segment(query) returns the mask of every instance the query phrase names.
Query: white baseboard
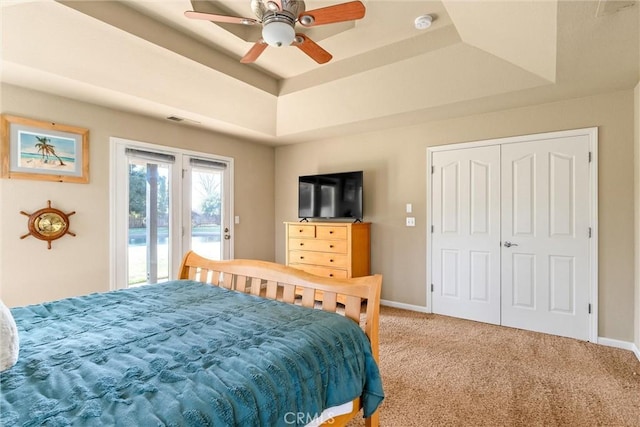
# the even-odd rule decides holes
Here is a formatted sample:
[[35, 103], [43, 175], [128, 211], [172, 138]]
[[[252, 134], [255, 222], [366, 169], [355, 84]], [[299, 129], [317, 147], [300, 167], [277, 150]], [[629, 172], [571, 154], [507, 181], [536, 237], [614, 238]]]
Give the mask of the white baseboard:
[[387, 300], [381, 300], [381, 305], [390, 307], [395, 308], [405, 309], [407, 310], [425, 313], [432, 313], [427, 308], [427, 307], [408, 304]]
[[640, 351], [636, 345], [632, 342], [623, 341], [619, 340], [602, 337], [598, 337], [598, 344], [611, 347], [632, 351], [640, 362]]
[[[640, 349], [632, 342], [623, 341], [604, 337], [598, 337], [597, 344], [632, 351], [640, 362]], [[426, 307], [386, 300], [381, 300], [381, 305], [396, 308], [425, 313], [432, 313]]]

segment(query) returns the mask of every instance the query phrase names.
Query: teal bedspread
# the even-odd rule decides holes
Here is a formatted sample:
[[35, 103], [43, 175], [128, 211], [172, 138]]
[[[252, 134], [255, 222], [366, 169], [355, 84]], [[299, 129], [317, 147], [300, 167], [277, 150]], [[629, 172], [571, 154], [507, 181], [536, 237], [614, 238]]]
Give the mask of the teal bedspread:
[[0, 374], [0, 421], [3, 426], [119, 425], [124, 426], [280, 426], [304, 424], [327, 408], [362, 397], [365, 415], [372, 414], [383, 398], [382, 384], [368, 340], [357, 324], [339, 315], [264, 299], [190, 281], [176, 281], [12, 309], [20, 334], [20, 358], [14, 367]]

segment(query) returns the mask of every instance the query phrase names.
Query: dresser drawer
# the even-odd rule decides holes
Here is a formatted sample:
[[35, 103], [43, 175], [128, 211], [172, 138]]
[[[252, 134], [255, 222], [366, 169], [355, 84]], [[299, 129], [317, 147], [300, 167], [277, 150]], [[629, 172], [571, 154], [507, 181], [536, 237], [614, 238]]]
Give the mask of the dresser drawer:
[[316, 226], [308, 224], [288, 224], [288, 233], [289, 237], [299, 237], [312, 238], [316, 237]]
[[347, 239], [347, 226], [325, 225], [318, 225], [315, 230], [316, 238], [321, 239]]
[[339, 254], [318, 252], [294, 250], [289, 251], [289, 263], [313, 264], [313, 265], [334, 267], [343, 268], [347, 268], [349, 264], [348, 257], [344, 254]]
[[289, 239], [289, 250], [302, 250], [347, 254], [347, 240], [326, 240], [316, 239], [294, 238]]
[[332, 222], [285, 222], [286, 240], [286, 264], [323, 277], [349, 278], [362, 276], [370, 274], [370, 223]]
[[290, 264], [290, 266], [304, 271], [308, 273], [324, 277], [337, 278], [348, 278], [347, 270], [327, 267], [314, 266], [302, 264]]

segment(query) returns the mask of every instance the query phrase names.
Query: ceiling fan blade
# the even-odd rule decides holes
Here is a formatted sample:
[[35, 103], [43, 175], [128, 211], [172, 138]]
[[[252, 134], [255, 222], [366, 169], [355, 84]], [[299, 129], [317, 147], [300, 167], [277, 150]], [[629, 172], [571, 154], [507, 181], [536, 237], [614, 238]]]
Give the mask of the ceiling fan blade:
[[303, 34], [299, 33], [296, 36], [296, 40], [300, 39], [303, 41], [299, 42], [294, 41], [293, 45], [297, 47], [318, 63], [323, 64], [331, 60], [332, 59], [332, 55], [317, 44], [312, 40]]
[[214, 14], [201, 12], [191, 11], [187, 11], [183, 14], [188, 18], [193, 19], [206, 20], [214, 22], [232, 23], [237, 24], [251, 25], [259, 23], [259, 21], [255, 19]]
[[256, 42], [240, 61], [242, 63], [254, 63], [266, 48], [268, 44], [264, 42], [265, 41], [261, 39]]
[[359, 1], [352, 1], [336, 5], [312, 10], [303, 12], [298, 19], [303, 26], [308, 27], [360, 19], [364, 17], [366, 10], [364, 4]]

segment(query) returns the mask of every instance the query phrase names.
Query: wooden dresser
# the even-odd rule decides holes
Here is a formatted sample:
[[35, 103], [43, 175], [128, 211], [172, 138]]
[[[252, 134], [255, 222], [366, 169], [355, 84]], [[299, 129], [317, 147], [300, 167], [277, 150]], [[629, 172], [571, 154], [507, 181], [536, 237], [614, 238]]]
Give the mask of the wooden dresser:
[[349, 278], [370, 275], [370, 223], [322, 222], [286, 222], [286, 264], [316, 275], [338, 278]]

